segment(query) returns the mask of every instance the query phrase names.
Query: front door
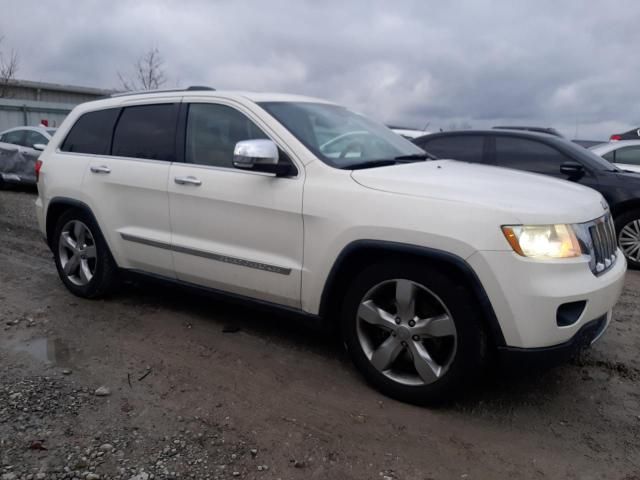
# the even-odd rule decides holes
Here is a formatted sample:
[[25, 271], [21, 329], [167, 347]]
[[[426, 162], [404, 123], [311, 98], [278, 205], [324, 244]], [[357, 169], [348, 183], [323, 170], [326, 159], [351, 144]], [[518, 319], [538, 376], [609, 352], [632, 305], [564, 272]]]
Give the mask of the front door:
[[173, 257], [177, 278], [184, 281], [293, 307], [300, 307], [300, 287], [303, 239], [302, 202], [304, 171], [299, 166], [297, 176], [289, 178], [276, 177], [272, 175], [235, 169], [232, 163], [234, 146], [240, 140], [269, 138], [249, 116], [251, 112], [239, 111], [239, 107], [214, 103], [186, 103], [186, 131], [184, 137], [184, 163], [172, 163], [169, 176], [169, 194]]

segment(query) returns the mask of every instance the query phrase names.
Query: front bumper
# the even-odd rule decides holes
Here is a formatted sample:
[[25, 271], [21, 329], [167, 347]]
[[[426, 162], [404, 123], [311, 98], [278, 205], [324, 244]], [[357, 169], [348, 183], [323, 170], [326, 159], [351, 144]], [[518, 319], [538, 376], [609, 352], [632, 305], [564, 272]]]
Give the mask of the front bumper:
[[[610, 312], [617, 301], [624, 285], [626, 262], [620, 251], [614, 266], [600, 276], [595, 276], [590, 270], [587, 258], [541, 261], [522, 257], [512, 252], [500, 251], [479, 251], [466, 260], [477, 274], [493, 307], [505, 340], [505, 346], [526, 349], [560, 346], [572, 340], [585, 325], [604, 316], [610, 319]], [[558, 307], [571, 302], [584, 302], [584, 307], [575, 321], [568, 326], [558, 326]]]
[[611, 319], [611, 311], [596, 319], [589, 321], [582, 326], [575, 335], [565, 342], [560, 344], [547, 347], [532, 348], [502, 347], [498, 348], [499, 356], [501, 364], [508, 367], [539, 368], [549, 367], [566, 361], [578, 354], [582, 350], [590, 346], [601, 337], [607, 328]]

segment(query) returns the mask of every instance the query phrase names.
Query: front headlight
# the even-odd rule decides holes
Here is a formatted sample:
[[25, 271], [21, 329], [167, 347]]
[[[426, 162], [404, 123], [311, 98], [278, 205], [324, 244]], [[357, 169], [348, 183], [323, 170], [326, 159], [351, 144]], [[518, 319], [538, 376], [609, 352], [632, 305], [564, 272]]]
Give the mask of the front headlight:
[[522, 256], [536, 258], [545, 258], [552, 259], [578, 257], [582, 254], [582, 251], [572, 225], [560, 224], [555, 225], [533, 225], [503, 226], [502, 230], [508, 242], [516, 253]]

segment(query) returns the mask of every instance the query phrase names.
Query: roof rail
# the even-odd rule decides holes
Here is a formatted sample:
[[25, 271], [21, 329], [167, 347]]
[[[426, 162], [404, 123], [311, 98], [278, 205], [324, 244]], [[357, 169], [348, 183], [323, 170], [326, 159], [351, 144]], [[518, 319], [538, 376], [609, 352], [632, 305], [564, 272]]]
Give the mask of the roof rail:
[[121, 97], [125, 96], [146, 94], [163, 93], [181, 92], [188, 91], [215, 91], [215, 88], [204, 86], [194, 85], [196, 86], [190, 86], [185, 88], [167, 89], [144, 90], [124, 92], [112, 94], [111, 97]]

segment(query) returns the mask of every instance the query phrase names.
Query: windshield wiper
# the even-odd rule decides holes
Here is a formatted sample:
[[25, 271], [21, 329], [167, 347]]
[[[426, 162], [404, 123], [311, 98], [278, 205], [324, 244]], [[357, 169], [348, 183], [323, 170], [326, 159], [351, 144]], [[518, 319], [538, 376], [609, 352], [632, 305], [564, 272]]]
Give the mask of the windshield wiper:
[[375, 160], [371, 160], [358, 163], [351, 164], [344, 167], [344, 169], [353, 170], [386, 166], [394, 165], [401, 162], [394, 159], [379, 159]]
[[405, 155], [394, 157], [394, 160], [417, 160], [415, 161], [421, 160], [434, 159], [436, 158], [426, 152], [424, 153], [420, 153]]
[[424, 161], [428, 159], [435, 159], [430, 154], [426, 153], [416, 153], [418, 154], [403, 155], [395, 157], [394, 158], [369, 160], [364, 162], [347, 165], [342, 168], [352, 170], [378, 167], [383, 166], [387, 166], [404, 163], [408, 163], [420, 161]]

